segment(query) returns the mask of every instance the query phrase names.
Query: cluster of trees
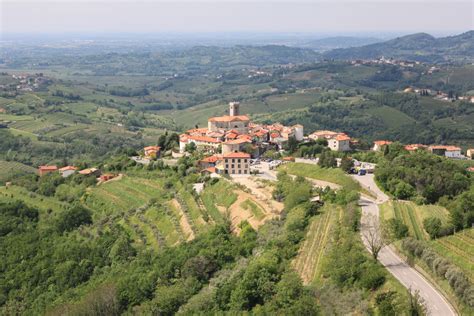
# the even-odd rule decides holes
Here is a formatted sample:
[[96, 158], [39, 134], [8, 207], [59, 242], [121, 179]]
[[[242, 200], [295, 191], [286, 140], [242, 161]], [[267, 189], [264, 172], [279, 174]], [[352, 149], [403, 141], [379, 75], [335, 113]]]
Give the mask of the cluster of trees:
[[470, 186], [472, 181], [466, 171], [461, 167], [451, 161], [442, 158], [423, 151], [419, 151], [414, 153], [400, 153], [398, 144], [387, 146], [385, 154], [386, 160], [377, 167], [375, 175], [377, 180], [384, 190], [389, 192], [399, 199], [415, 199], [420, 202], [434, 203], [444, 196], [451, 198], [456, 196], [467, 190]]
[[463, 272], [453, 265], [447, 260], [438, 254], [428, 246], [425, 242], [411, 238], [408, 238], [402, 241], [402, 247], [412, 258], [416, 257], [420, 259], [438, 276], [447, 280], [457, 297], [470, 307], [474, 309], [474, 286], [467, 276]]
[[148, 89], [143, 87], [144, 88], [138, 87], [140, 88], [133, 88], [122, 86], [119, 86], [115, 87], [111, 87], [107, 90], [111, 95], [125, 97], [131, 97], [144, 96], [149, 95], [149, 91]]
[[82, 98], [80, 95], [71, 93], [66, 93], [60, 90], [57, 90], [51, 94], [54, 96], [55, 96], [63, 98], [74, 101], [82, 100]]

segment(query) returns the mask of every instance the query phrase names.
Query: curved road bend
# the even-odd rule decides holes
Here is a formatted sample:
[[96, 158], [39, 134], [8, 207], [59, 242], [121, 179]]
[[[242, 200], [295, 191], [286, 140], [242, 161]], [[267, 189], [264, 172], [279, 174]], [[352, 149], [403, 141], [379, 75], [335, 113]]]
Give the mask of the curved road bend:
[[[419, 291], [419, 295], [424, 299], [429, 315], [438, 316], [442, 316], [457, 315], [454, 309], [441, 293], [430, 284], [423, 276], [410, 266], [394, 252], [391, 248], [386, 246], [380, 251], [378, 259], [384, 267], [407, 288], [411, 288], [414, 291]], [[369, 189], [377, 195], [376, 202], [366, 197], [362, 197], [359, 202], [362, 208], [361, 231], [361, 236], [372, 227], [368, 222], [371, 216], [377, 220], [379, 219], [379, 209], [378, 205], [388, 200], [388, 196], [381, 191], [375, 183], [373, 174], [369, 174], [364, 176], [353, 176], [361, 185]], [[367, 242], [362, 238], [365, 244]]]

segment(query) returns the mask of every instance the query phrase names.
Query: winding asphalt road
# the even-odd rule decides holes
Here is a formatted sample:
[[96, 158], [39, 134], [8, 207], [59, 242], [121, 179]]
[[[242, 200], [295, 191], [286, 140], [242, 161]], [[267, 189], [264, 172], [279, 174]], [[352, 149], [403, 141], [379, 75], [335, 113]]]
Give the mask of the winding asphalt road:
[[[444, 316], [457, 315], [454, 309], [439, 291], [424, 278], [421, 274], [411, 267], [402, 259], [389, 247], [386, 246], [379, 251], [378, 259], [387, 270], [407, 288], [413, 291], [418, 291], [420, 296], [424, 299], [429, 315], [438, 316]], [[362, 208], [361, 231], [362, 239], [366, 242], [363, 237], [370, 229], [373, 229], [373, 220], [379, 221], [379, 209], [378, 205], [388, 200], [388, 196], [381, 191], [375, 183], [373, 174], [369, 174], [364, 176], [354, 176], [352, 177], [363, 186], [376, 194], [377, 198], [375, 201], [365, 196], [360, 199], [359, 203]]]

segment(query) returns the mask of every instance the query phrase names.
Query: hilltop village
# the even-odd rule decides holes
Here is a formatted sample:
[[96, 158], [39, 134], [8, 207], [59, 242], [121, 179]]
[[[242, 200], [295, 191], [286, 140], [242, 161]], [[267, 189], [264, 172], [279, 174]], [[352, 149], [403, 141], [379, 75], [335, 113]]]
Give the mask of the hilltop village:
[[[359, 140], [352, 138], [346, 133], [327, 130], [317, 130], [305, 137], [303, 125], [285, 126], [279, 123], [263, 124], [252, 122], [248, 116], [240, 113], [240, 102], [229, 102], [229, 115], [208, 118], [208, 127], [190, 129], [179, 135], [179, 153], [172, 152], [173, 158], [178, 158], [196, 151], [205, 156], [197, 163], [202, 173], [226, 175], [251, 175], [251, 163], [269, 151], [285, 155], [285, 151], [291, 143], [295, 146], [316, 143], [323, 144], [333, 152], [349, 152], [358, 150]], [[452, 145], [405, 144], [404, 149], [410, 152], [421, 150], [426, 150], [436, 155], [452, 159], [474, 159], [474, 148], [466, 149], [465, 155], [460, 147]], [[73, 166], [65, 166], [61, 168], [54, 166], [40, 166], [38, 172], [40, 176], [53, 172], [59, 172], [63, 177], [67, 177], [77, 171], [79, 174], [96, 176], [98, 182], [104, 182], [116, 178], [116, 174], [102, 174], [98, 168], [88, 168], [81, 170]], [[143, 148], [142, 158], [132, 157], [135, 161], [145, 164], [162, 156], [162, 150], [160, 146], [151, 145]], [[372, 151], [380, 151], [394, 142], [389, 140], [375, 140], [371, 148]], [[275, 166], [285, 161], [294, 161], [294, 157], [285, 157], [274, 162]], [[472, 167], [467, 171], [474, 171]], [[369, 170], [373, 171], [372, 165]]]

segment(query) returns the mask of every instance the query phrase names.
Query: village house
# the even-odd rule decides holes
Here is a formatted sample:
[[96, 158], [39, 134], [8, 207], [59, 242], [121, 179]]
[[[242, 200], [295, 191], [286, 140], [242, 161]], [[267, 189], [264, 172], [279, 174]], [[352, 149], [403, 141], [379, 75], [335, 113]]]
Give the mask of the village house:
[[391, 141], [383, 140], [376, 140], [378, 141], [374, 141], [374, 146], [372, 148], [373, 151], [380, 151], [382, 150], [384, 146], [387, 146], [393, 143]]
[[198, 164], [201, 169], [205, 169], [216, 166], [216, 164], [221, 157], [220, 155], [214, 155], [212, 156], [206, 157], [202, 159], [198, 162]]
[[340, 151], [342, 152], [351, 150], [350, 145], [351, 138], [349, 136], [345, 135], [336, 135], [338, 136], [328, 139], [328, 146], [331, 150], [336, 151]]
[[58, 167], [54, 165], [48, 166], [49, 165], [45, 165], [43, 166], [39, 166], [38, 170], [39, 174], [39, 176], [43, 176], [49, 173], [55, 172], [58, 171]]
[[111, 173], [107, 173], [100, 175], [100, 181], [105, 182], [110, 180], [116, 177], [116, 175]]
[[77, 167], [71, 166], [67, 166], [60, 168], [59, 171], [62, 177], [64, 178], [68, 177], [72, 175], [77, 171]]
[[146, 146], [148, 147], [144, 147], [144, 156], [147, 158], [152, 159], [156, 158], [160, 156], [160, 153], [161, 147], [157, 146]]
[[233, 152], [221, 156], [218, 161], [216, 165], [217, 173], [222, 174], [249, 174], [250, 172], [249, 162], [250, 158], [250, 154], [245, 153], [241, 152]]
[[339, 135], [343, 135], [347, 136], [345, 133], [337, 132], [326, 130], [318, 130], [309, 135], [308, 136], [309, 139], [315, 140], [326, 139], [326, 140], [337, 137]]
[[419, 150], [425, 150], [429, 147], [428, 146], [421, 144], [409, 144], [404, 146], [405, 150], [412, 152]]
[[461, 148], [456, 146], [435, 145], [429, 147], [430, 152], [435, 155], [444, 156], [448, 158], [462, 159], [464, 157], [461, 152]]
[[88, 168], [80, 171], [78, 173], [85, 176], [94, 176], [99, 177], [101, 175], [101, 171], [99, 169], [95, 168]]
[[471, 149], [467, 149], [466, 154], [466, 156], [470, 159], [474, 159], [474, 148], [469, 148]]

